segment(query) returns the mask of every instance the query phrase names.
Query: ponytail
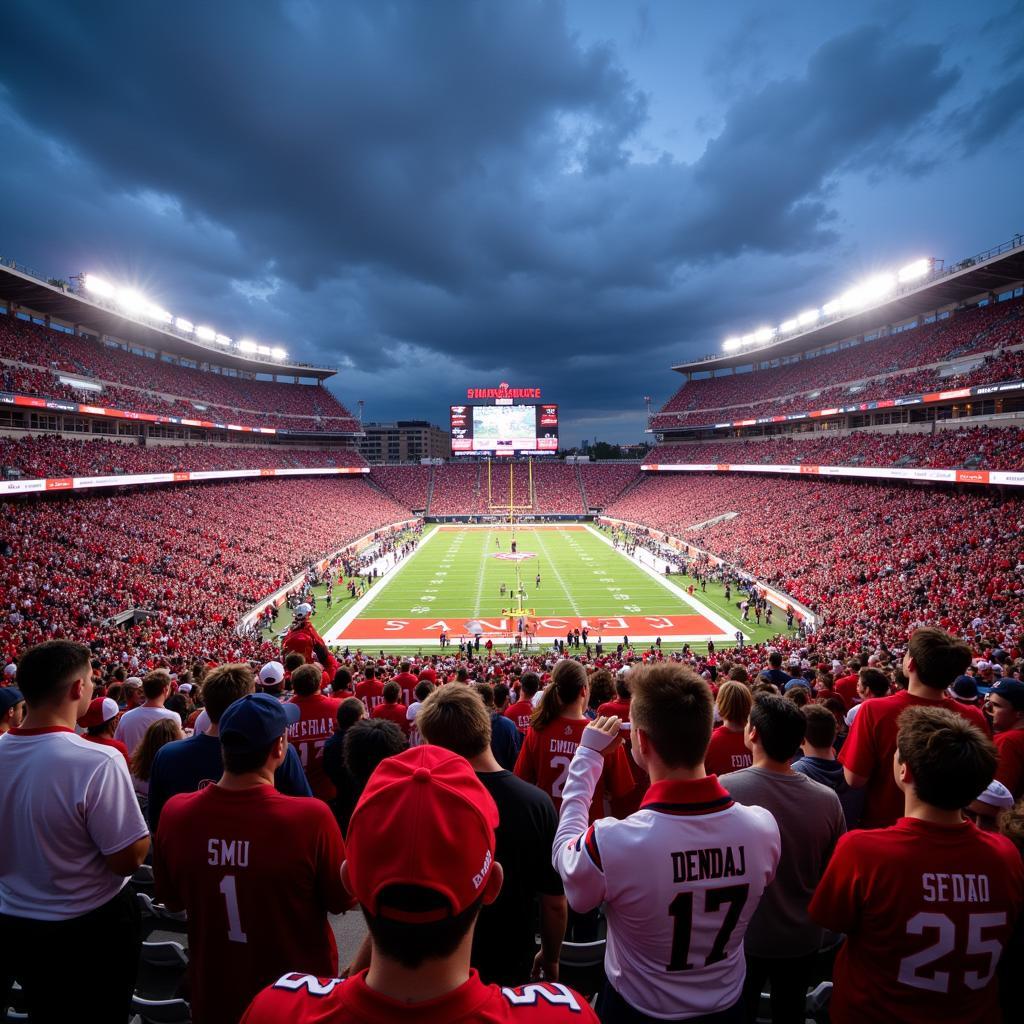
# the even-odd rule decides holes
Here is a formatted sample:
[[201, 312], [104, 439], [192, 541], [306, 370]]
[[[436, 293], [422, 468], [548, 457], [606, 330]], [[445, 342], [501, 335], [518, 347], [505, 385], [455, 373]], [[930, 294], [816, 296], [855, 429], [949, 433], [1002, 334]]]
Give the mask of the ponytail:
[[561, 715], [567, 706], [575, 702], [587, 687], [587, 672], [580, 663], [570, 659], [563, 659], [554, 666], [550, 683], [543, 693], [540, 704], [531, 717], [531, 726], [540, 731]]

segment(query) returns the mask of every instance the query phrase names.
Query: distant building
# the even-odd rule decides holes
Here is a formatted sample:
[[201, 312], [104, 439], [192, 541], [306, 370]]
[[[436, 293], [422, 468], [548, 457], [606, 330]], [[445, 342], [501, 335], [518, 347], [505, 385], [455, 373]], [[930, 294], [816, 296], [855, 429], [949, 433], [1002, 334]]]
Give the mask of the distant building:
[[416, 463], [425, 458], [447, 458], [451, 452], [448, 432], [426, 421], [398, 421], [393, 423], [364, 423], [362, 426], [366, 436], [358, 440], [358, 449], [369, 463]]

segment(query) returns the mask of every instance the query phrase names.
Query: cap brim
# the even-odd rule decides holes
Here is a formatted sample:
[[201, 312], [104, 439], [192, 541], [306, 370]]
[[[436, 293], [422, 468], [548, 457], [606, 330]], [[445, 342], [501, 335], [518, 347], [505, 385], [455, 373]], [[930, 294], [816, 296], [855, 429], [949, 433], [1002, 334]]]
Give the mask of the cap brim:
[[288, 725], [298, 722], [301, 716], [301, 709], [298, 705], [289, 702], [281, 705], [285, 713]]

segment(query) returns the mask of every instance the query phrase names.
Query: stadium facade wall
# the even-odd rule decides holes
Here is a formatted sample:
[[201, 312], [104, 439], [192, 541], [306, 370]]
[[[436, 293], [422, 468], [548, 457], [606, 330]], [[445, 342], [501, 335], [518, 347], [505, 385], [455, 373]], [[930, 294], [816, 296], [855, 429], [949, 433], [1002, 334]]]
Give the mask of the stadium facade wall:
[[859, 467], [855, 466], [826, 466], [795, 464], [659, 464], [642, 464], [641, 470], [647, 472], [727, 472], [767, 474], [845, 476], [869, 479], [1024, 487], [1024, 471], [1005, 471], [962, 469]]
[[37, 478], [0, 481], [0, 495], [76, 490], [106, 487], [140, 486], [153, 484], [182, 483], [267, 477], [325, 475], [361, 475], [370, 473], [369, 466], [357, 467], [276, 468], [211, 470], [99, 476], [92, 477]]

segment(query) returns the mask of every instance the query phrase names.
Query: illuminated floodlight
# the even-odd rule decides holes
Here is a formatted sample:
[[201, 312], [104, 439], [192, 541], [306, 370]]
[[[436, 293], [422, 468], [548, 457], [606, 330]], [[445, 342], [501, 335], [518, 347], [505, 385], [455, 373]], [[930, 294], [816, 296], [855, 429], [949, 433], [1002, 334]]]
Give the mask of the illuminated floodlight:
[[217, 335], [215, 330], [207, 326], [199, 326], [195, 328], [195, 336], [201, 340], [208, 341], [214, 341]]
[[742, 340], [738, 337], [732, 337], [725, 340], [722, 346], [724, 351], [729, 352], [737, 351], [742, 345]]
[[172, 323], [174, 318], [171, 313], [156, 305], [150, 304], [145, 307], [145, 315], [151, 319], [163, 323]]
[[749, 346], [756, 343], [756, 335], [753, 333], [749, 333], [751, 334], [744, 335], [741, 340], [743, 346]]
[[817, 322], [820, 317], [820, 311], [816, 309], [808, 310], [798, 315], [797, 321], [800, 326], [805, 326], [809, 324]]
[[927, 275], [931, 267], [931, 261], [926, 258], [922, 258], [907, 265], [900, 269], [897, 275], [899, 282], [903, 283], [916, 280]]
[[776, 333], [774, 328], [768, 327], [763, 327], [755, 332], [754, 336], [757, 343], [765, 343], [771, 340]]
[[889, 273], [878, 275], [860, 284], [860, 290], [865, 301], [870, 302], [882, 298], [894, 290], [897, 283], [895, 275]]
[[246, 339], [239, 342], [238, 347], [242, 352], [251, 353], [255, 353], [257, 350], [257, 346], [255, 342]]
[[835, 299], [825, 304], [822, 308], [822, 314], [826, 316], [830, 316], [841, 311], [843, 307], [842, 299]]
[[779, 325], [779, 329], [780, 333], [788, 333], [794, 330], [798, 327], [798, 320], [795, 318], [785, 321]]
[[132, 313], [140, 313], [146, 310], [150, 304], [140, 293], [132, 289], [121, 289], [117, 292], [116, 299], [119, 306], [127, 312]]
[[220, 334], [216, 334], [215, 341], [219, 344], [223, 346], [231, 346], [233, 342], [231, 338], [227, 336]]
[[84, 280], [84, 285], [87, 290], [104, 297], [112, 297], [116, 290], [113, 285], [103, 279], [91, 274], [86, 274]]
[[284, 360], [287, 356], [287, 351], [280, 347], [274, 347], [271, 351], [272, 358], [279, 360]]
[[271, 356], [271, 347], [263, 345], [258, 345], [257, 350], [258, 354], [265, 356]]
[[190, 321], [184, 318], [179, 317], [175, 319], [175, 326], [180, 330], [184, 332], [192, 332], [194, 329], [194, 324]]

